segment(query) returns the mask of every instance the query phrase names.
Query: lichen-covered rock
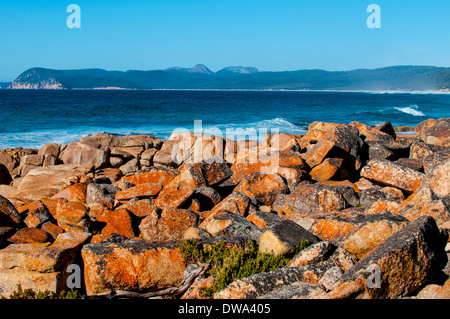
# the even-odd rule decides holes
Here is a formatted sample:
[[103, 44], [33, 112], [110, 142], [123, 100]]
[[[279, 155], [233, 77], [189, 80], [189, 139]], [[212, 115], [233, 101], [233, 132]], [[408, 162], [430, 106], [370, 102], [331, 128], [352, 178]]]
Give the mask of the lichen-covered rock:
[[285, 206], [284, 213], [295, 212], [329, 212], [341, 210], [347, 207], [348, 204], [344, 197], [336, 187], [320, 184], [313, 184], [309, 185], [300, 185], [290, 194], [285, 199]]
[[153, 242], [163, 242], [173, 240], [180, 240], [187, 229], [193, 226], [197, 226], [199, 218], [198, 214], [190, 210], [180, 209], [166, 208], [162, 210], [160, 217], [155, 213], [149, 215], [142, 220], [139, 226], [139, 229], [141, 233], [141, 237], [146, 240]]
[[18, 198], [23, 198], [29, 200], [39, 200], [43, 198], [49, 198], [62, 190], [62, 189], [80, 181], [81, 178], [90, 172], [92, 167], [78, 164], [67, 164], [63, 165], [58, 165], [46, 167], [40, 167], [32, 170], [24, 177], [13, 197]]
[[[332, 299], [355, 298], [398, 298], [406, 296], [414, 292], [437, 274], [447, 262], [447, 257], [444, 250], [444, 244], [438, 228], [433, 218], [428, 216], [424, 216], [411, 223], [392, 235], [348, 271], [344, 273], [328, 294]], [[370, 288], [367, 284], [367, 279], [371, 274], [368, 269], [372, 265], [377, 265], [380, 276], [379, 288], [374, 287]]]
[[119, 209], [112, 211], [107, 211], [98, 217], [97, 221], [106, 223], [105, 227], [101, 231], [102, 234], [111, 234], [113, 233], [125, 236], [125, 237], [130, 238], [135, 236], [133, 228], [132, 220], [129, 213], [124, 209]]
[[185, 262], [177, 242], [151, 244], [150, 242], [142, 240], [128, 240], [118, 243], [104, 242], [85, 245], [82, 250], [82, 255], [84, 266], [84, 276], [87, 295], [93, 295], [107, 293], [112, 289], [119, 290], [127, 290], [144, 292], [171, 287], [178, 286], [183, 278], [183, 274], [185, 267]]
[[126, 202], [124, 205], [120, 206], [120, 208], [122, 208], [128, 211], [138, 218], [143, 218], [154, 213], [158, 214], [159, 212], [160, 214], [161, 209], [157, 207], [154, 203], [154, 200], [149, 198], [143, 199], [138, 199], [136, 198]]
[[233, 213], [238, 214], [244, 217], [248, 215], [251, 201], [248, 196], [240, 192], [235, 191], [221, 201], [211, 210], [211, 214], [223, 212], [229, 212]]
[[395, 131], [390, 122], [385, 122], [377, 126], [371, 126], [361, 123], [353, 121], [349, 124], [357, 127], [361, 138], [366, 142], [386, 141], [395, 140], [396, 136]]
[[[352, 249], [355, 254], [367, 252], [367, 249], [373, 248], [385, 238], [386, 234], [376, 232], [385, 228], [392, 233], [392, 229], [396, 229], [407, 222], [406, 218], [387, 212], [373, 214], [369, 215], [355, 211], [349, 209], [349, 212], [343, 211], [339, 213], [331, 213], [318, 216], [313, 221], [309, 231], [322, 240], [339, 242], [339, 245], [345, 248], [344, 242], [348, 244], [348, 248]], [[344, 241], [348, 238], [348, 242]], [[358, 233], [359, 229], [362, 232]]]
[[422, 216], [430, 216], [434, 218], [438, 226], [440, 226], [445, 223], [450, 221], [450, 212], [443, 200], [433, 200], [422, 203], [418, 203], [405, 209], [400, 210], [399, 213], [406, 218], [411, 221], [413, 221]]
[[292, 221], [288, 220], [283, 220], [283, 221], [272, 226], [264, 230], [264, 231], [259, 238], [259, 251], [265, 253], [273, 253], [276, 255], [283, 255], [293, 253], [300, 245], [302, 241], [308, 241], [308, 243], [314, 243], [318, 241], [317, 237], [312, 234], [299, 225]]
[[440, 198], [450, 197], [450, 182], [449, 184], [450, 176], [450, 158], [445, 160], [429, 169], [425, 175], [423, 182], [423, 185], [429, 187], [434, 193], [436, 195]]
[[81, 226], [87, 226], [89, 223], [89, 219], [87, 213], [88, 209], [85, 205], [80, 202], [76, 201], [70, 202], [58, 202], [56, 212], [56, 217], [59, 227], [62, 224], [71, 224]]
[[45, 231], [50, 234], [53, 238], [54, 239], [56, 239], [60, 234], [64, 233], [64, 230], [60, 227], [49, 221], [47, 221], [41, 225], [41, 229]]
[[418, 132], [416, 132], [423, 141], [427, 143], [438, 145], [448, 145], [449, 138], [450, 134], [450, 118], [442, 118], [435, 120], [437, 122], [431, 122], [427, 123], [427, 125], [420, 127]]
[[193, 227], [189, 227], [184, 233], [182, 239], [185, 240], [192, 239], [211, 238], [212, 236], [206, 231], [202, 229], [197, 226], [191, 226]]
[[118, 191], [115, 195], [115, 200], [118, 201], [125, 200], [129, 200], [133, 198], [156, 198], [163, 188], [162, 184], [156, 183], [144, 183], [122, 190]]
[[438, 152], [445, 149], [445, 147], [436, 145], [429, 144], [419, 140], [415, 140], [411, 145], [409, 158], [412, 159], [424, 160], [424, 158], [436, 152]]
[[100, 204], [111, 208], [114, 204], [115, 194], [122, 190], [119, 187], [109, 184], [89, 183], [86, 188], [86, 203], [91, 206], [96, 204]]
[[26, 210], [26, 216], [24, 222], [27, 227], [38, 227], [42, 224], [53, 219], [52, 216], [45, 205], [40, 201], [36, 201], [24, 206], [27, 208], [25, 211], [23, 206], [21, 209], [23, 216]]
[[278, 151], [267, 153], [250, 149], [245, 149], [239, 152], [231, 168], [233, 172], [233, 175], [230, 179], [237, 184], [247, 175], [255, 172], [276, 173], [280, 171], [280, 167], [291, 168], [298, 170], [306, 170], [307, 167], [305, 162], [300, 155], [300, 154], [291, 150]]
[[394, 160], [397, 158], [396, 157], [392, 151], [382, 145], [378, 143], [370, 143], [369, 151], [368, 152], [368, 156], [369, 160], [380, 159]]
[[208, 211], [213, 209], [217, 204], [221, 202], [223, 198], [221, 194], [216, 190], [214, 188], [208, 187], [202, 187], [195, 189], [195, 190], [192, 196], [191, 195], [192, 200], [196, 200], [199, 205], [199, 211]]
[[233, 175], [233, 172], [227, 163], [217, 158], [213, 158], [208, 161], [196, 164], [197, 166], [201, 166], [204, 177], [208, 186], [215, 186], [221, 183], [226, 180]]
[[296, 282], [300, 282], [317, 283], [325, 272], [325, 271], [331, 267], [331, 264], [311, 264], [305, 266], [281, 268], [273, 271], [259, 273], [240, 279], [236, 280], [214, 295], [214, 299], [255, 299], [277, 289]]
[[53, 196], [51, 197], [54, 199], [61, 198], [65, 199], [69, 201], [80, 201], [86, 203], [87, 189], [88, 186], [84, 183], [76, 183], [65, 188], [61, 191]]
[[377, 186], [374, 186], [366, 188], [360, 192], [360, 205], [367, 208], [371, 207], [373, 204], [379, 200], [384, 200], [386, 199], [386, 195], [383, 191], [382, 193], [381, 187]]
[[302, 136], [300, 135], [281, 133], [271, 133], [266, 134], [263, 144], [271, 148], [272, 151], [279, 150], [277, 151], [291, 150], [296, 151], [300, 150], [300, 145]]
[[52, 235], [51, 237], [50, 234], [43, 230], [38, 228], [30, 228], [26, 227], [19, 230], [12, 236], [8, 239], [9, 242], [14, 244], [37, 243], [42, 243], [49, 242], [53, 241]]
[[83, 244], [87, 242], [92, 235], [89, 233], [64, 233], [59, 235], [53, 243], [25, 244], [12, 244], [4, 249], [0, 250], [0, 295], [7, 297], [16, 290], [19, 283], [23, 289], [31, 289], [35, 291], [41, 291], [48, 290], [54, 292], [59, 292], [63, 290], [68, 290], [67, 283], [67, 278], [72, 273], [67, 271], [68, 266], [79, 261], [79, 253]]
[[304, 158], [307, 164], [312, 168], [320, 164], [327, 157], [347, 158], [347, 160], [353, 163], [351, 170], [359, 170], [362, 164], [360, 151], [363, 143], [359, 135], [358, 129], [356, 127], [349, 125], [343, 125], [341, 126], [332, 126], [321, 139], [306, 152]]
[[426, 286], [417, 294], [416, 298], [419, 299], [450, 299], [450, 279], [446, 279], [448, 280], [442, 285], [432, 284], [430, 284]]
[[207, 186], [207, 182], [203, 174], [202, 167], [198, 165], [186, 165], [181, 168], [180, 174], [173, 178], [168, 185], [178, 185], [187, 186], [193, 188], [193, 189], [205, 186]]
[[321, 242], [314, 243], [303, 250], [291, 259], [289, 263], [289, 267], [296, 267], [316, 263], [326, 260], [329, 256], [335, 249], [334, 245], [327, 241], [319, 241]]
[[90, 166], [94, 166], [96, 169], [106, 167], [108, 162], [109, 156], [109, 149], [102, 148], [101, 144], [91, 143], [73, 142], [68, 144], [66, 148], [61, 152], [60, 157], [64, 164], [78, 164]]
[[181, 186], [176, 184], [174, 185], [166, 186], [159, 194], [155, 201], [155, 205], [161, 208], [181, 208], [185, 206], [190, 206], [186, 204], [191, 197], [194, 192], [194, 189], [188, 186]]
[[402, 166], [390, 161], [377, 159], [369, 162], [361, 171], [361, 176], [375, 182], [386, 186], [390, 186], [398, 188], [406, 192], [412, 193], [422, 186], [424, 174], [413, 170], [407, 167]]
[[394, 213], [398, 213], [400, 205], [399, 202], [395, 201], [396, 200], [379, 199], [371, 205], [369, 209], [364, 213], [368, 214], [372, 214], [381, 213], [385, 211], [391, 212]]
[[393, 187], [383, 187], [381, 190], [381, 192], [383, 192], [386, 198], [387, 199], [396, 201], [400, 203], [404, 201], [405, 199], [405, 197], [403, 193], [400, 189]]
[[406, 218], [385, 212], [371, 215], [373, 218], [369, 218], [359, 229], [352, 233], [348, 233], [339, 241], [339, 245], [349, 252], [356, 256], [359, 260], [362, 258], [393, 234], [404, 227], [409, 223]]
[[433, 154], [428, 155], [422, 160], [424, 173], [428, 173], [434, 166], [441, 164], [449, 159], [450, 159], [450, 147], [444, 147], [443, 150], [436, 152], [431, 153]]
[[207, 299], [209, 298], [204, 296], [204, 290], [210, 288], [214, 283], [215, 278], [212, 276], [205, 277], [201, 276], [196, 278], [193, 283], [180, 298], [181, 299]]
[[244, 177], [238, 185], [236, 186], [235, 191], [240, 192], [250, 197], [254, 196], [258, 203], [265, 205], [272, 205], [278, 194], [285, 194], [289, 192], [288, 186], [284, 180], [280, 175], [276, 174], [271, 174], [259, 172], [254, 172]]
[[19, 164], [17, 159], [10, 154], [4, 150], [3, 150], [1, 151], [0, 152], [0, 163], [4, 165], [8, 170], [11, 173], [15, 167]]
[[0, 226], [17, 226], [23, 221], [14, 205], [6, 198], [0, 195]]
[[144, 183], [159, 183], [165, 186], [176, 176], [180, 173], [176, 171], [171, 169], [160, 167], [150, 167], [152, 168], [142, 170], [133, 175], [122, 177], [118, 182], [128, 182], [136, 185]]
[[274, 290], [262, 296], [258, 297], [258, 299], [330, 299], [325, 291], [320, 284], [316, 284], [304, 282], [298, 281], [300, 282], [295, 282]]
[[323, 181], [332, 179], [335, 175], [341, 166], [343, 162], [343, 159], [339, 158], [326, 158], [322, 163], [316, 166], [311, 170], [310, 175], [313, 180], [318, 181]]
[[223, 236], [227, 235], [232, 236], [243, 237], [248, 238], [252, 240], [257, 241], [263, 231], [258, 227], [249, 221], [244, 217], [238, 214], [227, 212], [218, 213], [211, 216], [206, 223], [202, 222], [199, 227], [205, 230], [213, 236]]
[[[324, 288], [329, 291], [333, 285], [337, 282], [344, 272], [339, 266], [334, 266], [336, 267], [332, 267], [326, 271], [318, 283]], [[327, 297], [329, 298], [328, 294]]]
[[247, 220], [248, 220], [260, 228], [263, 229], [273, 226], [280, 222], [284, 220], [282, 217], [270, 212], [267, 212], [257, 211], [252, 213], [247, 216]]

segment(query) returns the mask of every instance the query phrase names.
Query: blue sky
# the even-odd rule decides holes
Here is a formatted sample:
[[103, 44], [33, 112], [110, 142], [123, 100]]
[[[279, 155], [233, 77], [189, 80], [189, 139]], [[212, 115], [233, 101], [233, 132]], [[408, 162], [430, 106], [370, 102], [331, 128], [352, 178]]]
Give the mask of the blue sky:
[[[360, 68], [373, 68], [399, 64], [450, 66], [450, 1], [446, 0], [307, 0], [285, 1], [249, 0], [130, 0], [126, 1], [62, 0], [0, 0], [0, 81], [11, 81], [26, 69], [36, 66], [59, 69], [90, 68], [102, 68], [110, 70], [147, 69], [161, 69], [173, 66], [190, 67], [201, 62], [214, 71], [233, 65], [254, 66], [263, 71], [310, 69], [344, 70]], [[81, 7], [81, 29], [69, 29], [66, 25], [67, 14], [66, 9], [73, 2]], [[366, 9], [373, 2], [381, 7], [381, 29], [369, 29], [366, 24], [367, 14]]]

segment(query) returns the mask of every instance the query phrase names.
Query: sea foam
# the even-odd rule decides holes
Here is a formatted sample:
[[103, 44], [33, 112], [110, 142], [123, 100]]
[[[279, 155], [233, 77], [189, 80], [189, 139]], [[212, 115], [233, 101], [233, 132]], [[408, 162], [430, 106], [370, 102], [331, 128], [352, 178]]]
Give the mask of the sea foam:
[[410, 105], [412, 106], [402, 107], [395, 107], [395, 109], [401, 112], [409, 114], [415, 116], [422, 116], [420, 117], [426, 116], [424, 113], [418, 110], [419, 107], [416, 105]]

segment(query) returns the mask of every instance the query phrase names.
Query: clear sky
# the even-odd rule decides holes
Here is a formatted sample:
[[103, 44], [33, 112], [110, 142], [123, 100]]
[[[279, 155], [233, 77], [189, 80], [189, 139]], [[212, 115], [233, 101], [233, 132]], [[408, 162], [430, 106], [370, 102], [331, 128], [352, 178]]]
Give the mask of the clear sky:
[[[173, 66], [189, 67], [201, 62], [215, 71], [227, 66], [253, 66], [263, 71], [310, 69], [344, 70], [360, 68], [373, 68], [401, 64], [450, 66], [450, 0], [444, 0], [277, 0], [129, 0], [125, 1], [87, 0], [0, 0], [0, 81], [10, 81], [27, 69], [36, 66], [59, 69], [92, 68], [103, 68], [109, 70], [148, 69], [162, 69]], [[381, 9], [381, 29], [369, 29], [366, 24], [368, 4], [377, 3]], [[66, 24], [68, 4], [79, 4], [81, 11], [81, 29], [69, 29]]]

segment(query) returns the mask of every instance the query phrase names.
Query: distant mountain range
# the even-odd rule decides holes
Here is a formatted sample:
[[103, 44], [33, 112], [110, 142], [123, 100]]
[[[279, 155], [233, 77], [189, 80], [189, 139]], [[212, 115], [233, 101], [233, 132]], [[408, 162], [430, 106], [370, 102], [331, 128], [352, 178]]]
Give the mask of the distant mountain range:
[[[271, 72], [266, 71], [260, 72], [255, 67], [229, 66], [214, 73], [201, 63], [191, 68], [172, 67], [167, 69], [143, 71], [138, 70], [120, 71], [109, 71], [101, 69], [59, 70], [41, 68], [31, 68], [19, 75], [7, 88], [14, 89], [97, 89], [101, 88], [120, 89], [234, 89], [277, 90], [327, 90], [412, 91], [420, 91], [439, 90], [450, 91], [450, 68], [429, 66], [396, 66], [374, 69], [360, 69], [348, 71], [327, 71], [318, 69], [306, 70]], [[0, 83], [1, 88], [5, 88], [5, 84]]]

